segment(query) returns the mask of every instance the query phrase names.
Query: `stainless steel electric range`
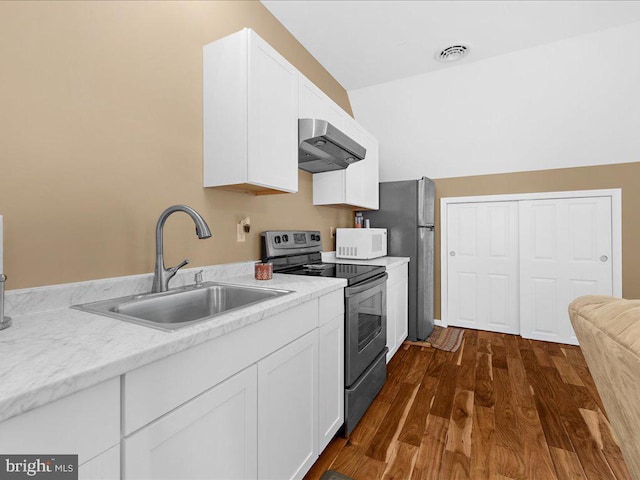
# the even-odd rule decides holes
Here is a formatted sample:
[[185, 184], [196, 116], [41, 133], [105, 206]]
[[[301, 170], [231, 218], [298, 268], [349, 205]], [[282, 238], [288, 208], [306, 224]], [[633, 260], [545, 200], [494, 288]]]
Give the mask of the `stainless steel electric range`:
[[384, 267], [376, 266], [333, 263], [323, 263], [321, 259], [322, 242], [320, 231], [268, 231], [261, 234], [261, 249], [262, 261], [272, 263], [274, 273], [341, 278], [348, 280], [345, 290], [345, 421], [344, 435], [348, 436], [353, 430], [386, 381], [386, 283], [387, 275]]

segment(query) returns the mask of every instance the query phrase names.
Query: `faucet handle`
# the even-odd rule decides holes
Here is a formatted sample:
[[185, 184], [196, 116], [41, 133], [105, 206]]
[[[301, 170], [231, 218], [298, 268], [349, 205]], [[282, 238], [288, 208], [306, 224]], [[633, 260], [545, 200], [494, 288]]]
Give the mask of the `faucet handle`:
[[179, 269], [190, 263], [190, 261], [189, 259], [185, 259], [178, 265], [169, 269], [169, 271], [175, 274]]
[[201, 270], [196, 273], [195, 274], [194, 279], [196, 287], [197, 286], [201, 286], [203, 282], [203, 270]]

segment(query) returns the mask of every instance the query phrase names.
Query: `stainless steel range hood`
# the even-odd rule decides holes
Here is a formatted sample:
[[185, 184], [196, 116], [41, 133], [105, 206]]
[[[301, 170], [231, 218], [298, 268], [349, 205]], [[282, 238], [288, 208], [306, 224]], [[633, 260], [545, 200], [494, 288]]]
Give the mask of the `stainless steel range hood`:
[[366, 154], [366, 149], [325, 120], [313, 119], [299, 119], [298, 123], [299, 133], [299, 168], [312, 173], [317, 173], [345, 169], [351, 164], [364, 159]]

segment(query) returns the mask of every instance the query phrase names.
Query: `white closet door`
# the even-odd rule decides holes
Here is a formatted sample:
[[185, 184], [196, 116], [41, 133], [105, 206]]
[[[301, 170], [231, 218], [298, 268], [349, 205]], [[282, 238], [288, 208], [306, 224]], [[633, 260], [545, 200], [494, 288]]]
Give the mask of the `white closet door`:
[[522, 337], [562, 343], [578, 344], [568, 316], [568, 305], [575, 298], [583, 295], [594, 294], [612, 295], [612, 233], [611, 196], [566, 199], [520, 201], [521, 300], [520, 309]]
[[450, 204], [447, 208], [448, 268], [448, 324], [463, 327], [515, 334], [519, 333], [519, 293], [518, 282], [519, 278], [518, 227], [518, 201], [501, 202], [471, 203]]

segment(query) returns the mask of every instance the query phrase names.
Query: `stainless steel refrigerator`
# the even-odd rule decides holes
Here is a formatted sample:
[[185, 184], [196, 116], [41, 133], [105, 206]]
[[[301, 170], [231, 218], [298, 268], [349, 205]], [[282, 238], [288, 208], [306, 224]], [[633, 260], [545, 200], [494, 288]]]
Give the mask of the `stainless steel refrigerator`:
[[411, 257], [408, 268], [409, 274], [408, 336], [410, 340], [425, 340], [433, 330], [434, 318], [434, 246], [435, 185], [432, 180], [425, 177], [418, 180], [383, 182], [379, 184], [380, 194], [378, 211], [363, 212], [363, 217], [370, 220], [371, 228], [388, 228], [388, 256]]

